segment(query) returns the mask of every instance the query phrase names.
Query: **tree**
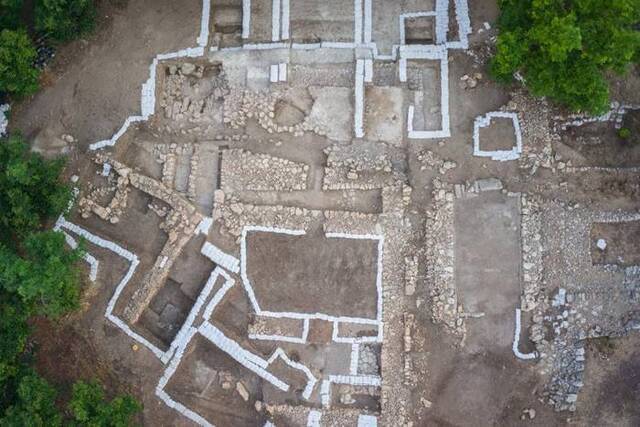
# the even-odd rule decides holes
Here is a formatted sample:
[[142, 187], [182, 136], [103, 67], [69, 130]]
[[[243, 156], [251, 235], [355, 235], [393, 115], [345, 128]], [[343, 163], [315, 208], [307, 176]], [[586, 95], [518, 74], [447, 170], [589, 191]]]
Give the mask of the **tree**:
[[55, 405], [56, 396], [57, 394], [54, 388], [43, 379], [33, 372], [29, 372], [19, 379], [17, 389], [17, 397], [15, 402], [6, 410], [3, 418], [0, 418], [0, 427], [6, 427], [24, 426], [35, 427], [56, 427], [62, 425], [62, 418]]
[[611, 0], [604, 3], [594, 0], [499, 0], [501, 14], [498, 24], [500, 32], [497, 43], [497, 50], [491, 64], [492, 75], [500, 82], [511, 82], [515, 73], [519, 72], [524, 78], [525, 83], [534, 95], [548, 97], [576, 111], [583, 111], [596, 114], [604, 112], [609, 106], [609, 94], [605, 73], [612, 71], [622, 75], [640, 51], [640, 34], [635, 27], [640, 21], [640, 0]]
[[45, 231], [29, 235], [25, 240], [22, 247], [25, 254], [21, 257], [0, 243], [0, 284], [6, 291], [16, 293], [33, 313], [55, 318], [75, 309], [79, 306], [80, 291], [80, 280], [77, 262], [82, 255], [81, 249], [69, 250], [65, 245], [65, 237], [61, 232]]
[[140, 404], [129, 395], [118, 396], [110, 402], [106, 401], [103, 390], [100, 384], [94, 381], [87, 383], [79, 380], [73, 387], [72, 398], [69, 404], [69, 408], [77, 424], [82, 426], [101, 427], [125, 427], [130, 425], [133, 415], [141, 410]]
[[89, 32], [94, 28], [95, 22], [95, 8], [93, 0], [36, 0], [35, 13], [35, 21], [36, 29], [59, 41], [67, 41]]
[[29, 95], [35, 92], [39, 86], [39, 72], [33, 65], [37, 53], [31, 41], [24, 30], [11, 30], [5, 29], [0, 32], [0, 92], [6, 92], [13, 96], [20, 97]]
[[20, 17], [23, 4], [23, 0], [0, 0], [0, 30], [8, 29], [14, 30], [18, 28], [20, 24]]
[[[29, 332], [29, 328], [27, 324], [28, 313], [22, 302], [16, 295], [0, 290], [0, 391], [3, 390], [3, 384], [16, 374], [19, 366], [19, 358], [23, 353]], [[0, 406], [5, 399], [2, 393], [0, 393]]]
[[28, 145], [20, 135], [14, 135], [4, 139], [0, 139], [0, 207], [0, 241], [8, 242], [7, 236], [26, 236], [34, 230], [40, 229], [45, 221], [60, 214], [66, 208], [71, 197], [71, 190], [59, 180], [64, 164], [62, 160], [49, 161], [30, 151]]

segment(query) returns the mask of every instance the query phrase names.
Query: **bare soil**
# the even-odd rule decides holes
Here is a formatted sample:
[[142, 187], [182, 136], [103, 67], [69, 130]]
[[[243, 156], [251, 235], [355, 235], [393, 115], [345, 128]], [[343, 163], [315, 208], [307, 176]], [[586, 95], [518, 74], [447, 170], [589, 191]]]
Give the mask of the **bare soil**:
[[375, 319], [377, 310], [376, 274], [377, 270], [378, 244], [377, 240], [330, 238], [310, 235], [298, 236], [264, 232], [248, 232], [247, 237], [247, 272], [261, 309], [269, 311], [313, 313], [317, 312], [335, 316], [348, 316]]
[[[618, 130], [610, 123], [597, 122], [577, 127], [569, 127], [562, 135], [562, 144], [559, 148], [559, 152], [577, 165], [584, 166], [596, 166], [629, 167], [640, 166], [640, 144], [635, 143], [635, 134], [632, 140], [626, 141], [620, 138]], [[640, 111], [628, 112], [626, 116], [640, 116]]]
[[515, 134], [515, 128], [511, 119], [503, 118], [493, 118], [489, 126], [480, 128], [479, 133], [480, 145], [480, 149], [486, 151], [494, 151], [501, 150], [510, 151], [515, 147], [517, 142]]
[[[640, 247], [638, 243], [640, 240], [640, 221], [629, 221], [631, 222], [611, 223], [594, 223], [591, 229], [591, 256], [593, 264], [614, 264], [622, 266], [640, 265]], [[606, 243], [606, 250], [601, 250], [596, 246], [598, 239], [604, 239]]]
[[78, 141], [77, 148], [84, 149], [91, 143], [108, 138], [121, 126], [127, 116], [140, 113], [140, 86], [148, 77], [149, 64], [155, 55], [194, 45], [199, 29], [201, 1], [189, 0], [178, 2], [163, 0], [143, 0], [139, 1], [116, 2], [102, 1], [98, 12], [100, 24], [92, 36], [73, 42], [60, 48], [53, 62], [46, 72], [48, 84], [34, 96], [15, 106], [12, 111], [12, 128], [21, 130], [28, 139], [33, 139], [35, 146], [46, 153], [55, 154], [57, 150], [49, 150], [62, 133], [72, 134]]
[[635, 426], [640, 424], [640, 334], [635, 333], [625, 338], [613, 339], [605, 347], [595, 341], [590, 342], [587, 348], [587, 361], [585, 375], [585, 385], [581, 392], [576, 423], [580, 425], [619, 426]]

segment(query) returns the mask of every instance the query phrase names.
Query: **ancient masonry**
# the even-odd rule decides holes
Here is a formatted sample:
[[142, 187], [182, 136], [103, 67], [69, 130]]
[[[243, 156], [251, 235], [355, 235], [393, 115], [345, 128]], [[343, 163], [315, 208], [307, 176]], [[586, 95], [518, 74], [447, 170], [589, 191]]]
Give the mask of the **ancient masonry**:
[[[170, 211], [152, 204], [149, 208], [165, 219], [163, 227], [170, 238], [124, 310], [124, 320], [113, 314], [115, 304], [140, 262], [136, 255], [61, 218], [58, 225], [114, 252], [130, 262], [130, 269], [119, 284], [106, 312], [107, 317], [135, 340], [148, 348], [168, 366], [157, 387], [156, 394], [169, 406], [200, 425], [212, 425], [205, 418], [169, 396], [165, 388], [179, 365], [187, 347], [196, 334], [203, 336], [236, 361], [278, 389], [287, 390], [289, 385], [270, 373], [268, 368], [277, 358], [304, 373], [308, 380], [303, 396], [307, 400], [318, 386], [323, 407], [330, 407], [332, 384], [381, 388], [383, 412], [390, 419], [404, 419], [404, 407], [391, 407], [392, 397], [402, 386], [394, 372], [407, 368], [407, 360], [398, 360], [390, 349], [395, 337], [403, 337], [406, 348], [412, 337], [391, 330], [405, 317], [397, 314], [398, 290], [384, 287], [384, 282], [393, 283], [394, 265], [404, 265], [402, 256], [390, 256], [383, 264], [383, 254], [401, 254], [403, 234], [394, 214], [382, 218], [383, 229], [388, 228], [394, 238], [386, 242], [381, 233], [375, 233], [376, 216], [357, 213], [345, 217], [342, 212], [324, 212], [326, 238], [364, 239], [378, 241], [377, 279], [377, 315], [371, 319], [288, 312], [280, 313], [261, 311], [246, 273], [246, 232], [252, 230], [301, 235], [309, 224], [308, 219], [295, 225], [278, 218], [283, 214], [303, 218], [315, 218], [320, 212], [288, 208], [251, 221], [255, 208], [250, 214], [232, 199], [219, 198], [211, 219], [193, 212], [189, 202], [172, 188], [176, 173], [176, 146], [170, 146], [158, 155], [162, 166], [162, 184], [144, 177], [107, 156], [98, 155], [96, 161], [103, 165], [104, 176], [113, 182], [112, 187], [90, 193], [78, 203], [84, 217], [90, 213], [116, 224], [126, 207], [130, 185], [170, 205]], [[321, 319], [333, 323], [332, 340], [352, 345], [349, 375], [329, 375], [320, 380], [304, 364], [290, 360], [284, 351], [278, 347], [267, 360], [244, 349], [209, 321], [216, 307], [235, 283], [225, 270], [239, 274], [258, 318], [295, 319], [304, 321], [302, 334], [296, 337], [261, 333], [260, 326], [255, 327], [250, 339], [289, 342], [306, 342], [310, 320]], [[425, 12], [425, 16], [435, 16], [437, 45], [421, 46], [394, 45], [390, 57], [379, 55], [372, 39], [372, 1], [355, 0], [355, 31], [353, 43], [326, 42], [316, 45], [287, 44], [289, 48], [307, 50], [321, 48], [368, 49], [370, 54], [356, 61], [355, 102], [353, 125], [356, 137], [364, 137], [364, 84], [372, 81], [373, 60], [398, 60], [401, 80], [406, 80], [407, 60], [432, 59], [441, 62], [441, 130], [431, 133], [413, 129], [413, 106], [409, 109], [408, 134], [410, 138], [432, 138], [449, 136], [448, 98], [448, 49], [466, 49], [470, 26], [466, 1], [455, 0], [460, 41], [446, 41], [450, 2], [439, 0], [434, 12]], [[217, 265], [168, 350], [163, 351], [130, 328], [164, 281], [176, 257], [193, 233], [207, 233], [214, 219], [223, 219], [227, 230], [241, 238], [240, 259], [207, 242], [200, 251]], [[187, 118], [205, 114], [222, 97], [225, 105], [223, 122], [233, 128], [242, 127], [255, 110], [258, 122], [269, 133], [287, 131], [297, 135], [310, 130], [321, 136], [328, 130], [307, 120], [286, 129], [273, 121], [277, 97], [230, 90], [221, 79], [210, 97], [195, 104], [180, 91], [186, 80], [203, 74], [206, 70], [196, 65], [183, 64], [170, 67], [160, 105], [165, 117], [179, 123]], [[257, 191], [290, 191], [307, 189], [308, 166], [240, 150], [224, 150], [220, 186], [224, 190]], [[410, 188], [397, 186], [398, 177], [379, 179], [393, 172], [390, 159], [383, 153], [375, 159], [358, 160], [347, 152], [330, 151], [322, 189], [382, 189], [383, 203], [404, 205], [403, 200]], [[114, 145], [133, 123], [147, 120], [155, 112], [157, 67], [160, 61], [204, 55], [208, 38], [209, 0], [204, 0], [201, 31], [197, 47], [157, 56], [151, 64], [149, 78], [142, 88], [141, 115], [129, 117], [112, 138], [92, 144], [91, 149], [96, 150]], [[245, 44], [242, 49], [266, 50], [286, 47], [281, 41], [289, 38], [289, 0], [275, 0], [273, 6], [273, 44]], [[378, 330], [376, 337], [342, 337], [340, 323], [370, 324]], [[382, 349], [382, 377], [367, 372], [377, 372], [375, 357], [367, 344], [381, 342], [386, 335], [391, 346]], [[287, 63], [270, 66], [270, 82], [282, 82], [287, 80]], [[251, 17], [250, 1], [244, 0], [242, 38], [249, 38]], [[357, 417], [357, 426], [368, 427], [378, 425], [376, 416], [362, 414]], [[322, 412], [313, 410], [308, 413], [308, 425], [322, 425]], [[106, 208], [94, 201], [102, 196], [99, 191], [115, 193]], [[218, 276], [225, 279], [223, 286], [211, 297]], [[405, 274], [410, 283], [405, 288], [415, 287], [416, 274]], [[192, 169], [197, 168], [197, 152], [190, 151]], [[194, 196], [190, 181], [185, 195], [192, 201]], [[399, 16], [402, 34], [407, 15]], [[262, 226], [246, 227], [251, 223], [266, 224]], [[244, 216], [234, 225], [229, 221]], [[297, 228], [281, 228], [284, 223]], [[387, 316], [392, 322], [382, 322]], [[391, 299], [383, 304], [386, 295]]]
[[[242, 0], [242, 46], [230, 47], [209, 46], [210, 0], [203, 0], [201, 26], [197, 46], [155, 56], [150, 66], [149, 77], [142, 87], [140, 115], [130, 116], [111, 138], [91, 144], [92, 151], [114, 146], [132, 125], [162, 116], [185, 135], [194, 135], [220, 124], [232, 130], [244, 128], [249, 120], [278, 147], [277, 134], [285, 132], [296, 137], [331, 135], [333, 120], [306, 113], [300, 122], [286, 125], [276, 120], [277, 103], [291, 94], [285, 84], [297, 71], [282, 50], [311, 51], [330, 48], [354, 54], [346, 97], [354, 103], [348, 118], [349, 131], [362, 145], [331, 144], [321, 149], [324, 159], [313, 164], [246, 150], [239, 144], [215, 148], [220, 164], [210, 216], [198, 213], [196, 183], [190, 178], [205, 166], [203, 146], [196, 143], [154, 145], [159, 179], [153, 179], [99, 151], [94, 156], [107, 186], [88, 189], [77, 203], [83, 219], [93, 215], [113, 225], [121, 222], [135, 189], [157, 200], [147, 207], [161, 218], [160, 228], [169, 237], [151, 266], [143, 273], [137, 270], [142, 260], [136, 254], [61, 217], [56, 224], [71, 247], [77, 247], [79, 237], [126, 260], [128, 267], [106, 308], [105, 316], [125, 333], [159, 358], [166, 367], [155, 390], [158, 399], [195, 423], [208, 427], [215, 421], [171, 395], [169, 384], [197, 338], [203, 338], [245, 369], [279, 391], [287, 392], [295, 386], [273, 367], [282, 363], [306, 379], [301, 394], [303, 406], [272, 405], [273, 413], [293, 414], [309, 426], [331, 425], [342, 414], [333, 402], [350, 403], [351, 395], [340, 390], [362, 389], [380, 405], [378, 410], [355, 408], [346, 418], [360, 426], [403, 425], [411, 415], [403, 404], [411, 399], [408, 389], [416, 381], [410, 354], [416, 345], [412, 335], [417, 318], [404, 310], [402, 299], [417, 294], [418, 278], [426, 280], [432, 301], [430, 317], [458, 336], [466, 335], [466, 319], [476, 314], [464, 312], [456, 293], [454, 207], [457, 199], [485, 191], [502, 190], [502, 183], [492, 178], [454, 186], [442, 177], [432, 179], [433, 203], [426, 211], [424, 250], [417, 254], [407, 249], [409, 217], [405, 216], [413, 191], [397, 164], [402, 161], [389, 142], [359, 141], [367, 137], [367, 84], [372, 83], [376, 67], [392, 60], [400, 83], [410, 82], [417, 63], [436, 62], [439, 93], [436, 128], [422, 127], [422, 90], [413, 91], [400, 131], [409, 139], [444, 139], [451, 135], [449, 103], [449, 50], [467, 49], [471, 28], [467, 0], [435, 0], [435, 10], [403, 13], [398, 16], [400, 38], [387, 55], [380, 54], [373, 38], [372, 0], [355, 0], [353, 41], [291, 42], [290, 0], [272, 0], [270, 42], [248, 43], [252, 30], [251, 0]], [[254, 232], [303, 237], [320, 221], [323, 238], [367, 241], [375, 243], [375, 314], [372, 318], [299, 311], [269, 311], [261, 307], [247, 271], [247, 235]], [[574, 410], [584, 371], [584, 336], [596, 336], [604, 331], [584, 330], [575, 298], [589, 298], [561, 287], [554, 301], [546, 301], [539, 286], [543, 279], [541, 237], [545, 223], [542, 202], [524, 194], [508, 193], [520, 200], [521, 212], [523, 290], [519, 307], [514, 307], [513, 356], [524, 361], [536, 360], [551, 380], [544, 396], [558, 409]], [[194, 236], [208, 237], [211, 228], [235, 239], [235, 247], [204, 240], [198, 251], [215, 265], [167, 350], [133, 330], [144, 310], [166, 282], [178, 256]], [[526, 119], [510, 108], [477, 116], [473, 130], [473, 155], [497, 161], [517, 160], [534, 170], [541, 165], [554, 163], [550, 149], [538, 154], [523, 148]], [[348, 372], [322, 372], [286, 352], [287, 344], [309, 345], [310, 325], [317, 320], [330, 323], [330, 342], [349, 345]], [[253, 91], [233, 83], [219, 62], [220, 56], [250, 52], [273, 55], [264, 70], [269, 91]], [[256, 320], [248, 326], [248, 342], [273, 345], [272, 350], [261, 355], [214, 321], [225, 299], [241, 289]], [[334, 209], [288, 206], [278, 200], [272, 205], [250, 204], [237, 195], [278, 193], [301, 197], [314, 191], [341, 198]], [[498, 119], [508, 119], [513, 126], [513, 148], [504, 150], [485, 150], [481, 135]], [[407, 44], [407, 22], [416, 18], [433, 18], [435, 35], [433, 44]], [[370, 213], [346, 209], [340, 204], [363, 194], [376, 196], [382, 206]], [[443, 175], [458, 165], [423, 150], [417, 161]], [[523, 313], [533, 313], [531, 338], [537, 348], [529, 353], [521, 351]], [[597, 219], [610, 222], [639, 219], [634, 215], [614, 214], [601, 218], [586, 212], [577, 228], [584, 234], [586, 225]], [[622, 114], [637, 107], [613, 105], [611, 112], [594, 120], [620, 122]], [[628, 287], [637, 282], [639, 267], [628, 267], [622, 272], [609, 265], [603, 270], [625, 275]], [[103, 271], [94, 254], [84, 255], [94, 282]], [[177, 184], [179, 158], [188, 158], [189, 181]], [[214, 140], [241, 143], [250, 138], [247, 134], [217, 135]], [[366, 325], [374, 335], [348, 335], [348, 325]], [[573, 116], [561, 126], [579, 126], [593, 119]], [[448, 40], [449, 20], [454, 16], [458, 40]], [[423, 276], [419, 266], [422, 255], [430, 261]], [[135, 291], [127, 287], [136, 273], [139, 284]], [[199, 86], [204, 76], [211, 74], [210, 87]], [[209, 94], [202, 99], [192, 95], [207, 88]], [[238, 382], [238, 394], [248, 396], [248, 391]], [[158, 67], [164, 60], [170, 63], [164, 71]], [[612, 325], [609, 334], [624, 333]], [[455, 14], [450, 13], [450, 1], [455, 5]], [[175, 61], [187, 57], [194, 63]], [[123, 312], [115, 314], [119, 302]]]
[[[363, 83], [371, 81], [372, 71], [372, 60], [398, 61], [400, 81], [407, 81], [407, 60], [420, 59], [436, 60], [440, 62], [441, 70], [441, 129], [436, 131], [422, 131], [413, 129], [414, 106], [409, 107], [407, 127], [408, 138], [444, 138], [450, 136], [449, 119], [448, 49], [467, 49], [471, 27], [467, 0], [454, 0], [459, 41], [447, 41], [447, 29], [449, 25], [449, 0], [437, 0], [435, 11], [418, 12], [417, 14], [404, 14], [399, 17], [401, 36], [404, 32], [406, 18], [414, 16], [434, 16], [436, 24], [436, 43], [432, 45], [404, 45], [402, 36], [399, 44], [393, 44], [391, 55], [379, 55], [376, 43], [372, 42], [372, 0], [354, 0], [355, 21], [354, 42], [325, 42], [308, 44], [279, 42], [277, 39], [288, 40], [288, 1], [284, 0], [281, 14], [279, 2], [275, 1], [273, 10], [274, 38], [273, 43], [245, 43], [239, 48], [225, 48], [211, 47], [210, 51], [266, 50], [286, 48], [308, 50], [324, 48], [345, 49], [362, 49], [370, 51], [364, 58], [356, 61], [354, 93], [355, 101], [354, 128], [356, 137], [363, 137], [364, 90]], [[114, 145], [133, 123], [148, 120], [155, 110], [156, 104], [156, 85], [157, 67], [160, 61], [189, 57], [196, 58], [204, 55], [209, 36], [210, 0], [203, 0], [203, 8], [200, 35], [197, 40], [197, 46], [169, 53], [156, 55], [150, 66], [150, 75], [147, 81], [143, 84], [141, 98], [141, 115], [127, 117], [123, 125], [110, 139], [97, 142], [91, 145], [90, 149], [95, 150]], [[242, 39], [249, 39], [251, 19], [251, 0], [243, 0]], [[286, 81], [286, 64], [278, 64], [277, 68], [271, 67], [271, 81]], [[242, 114], [243, 109], [225, 109], [229, 111], [238, 111]], [[235, 119], [225, 118], [225, 122], [233, 123]], [[168, 106], [172, 104], [163, 100], [163, 106]], [[277, 30], [281, 23], [281, 33]], [[276, 33], [282, 34], [276, 38]]]
[[[603, 251], [608, 242], [590, 238], [589, 227], [595, 223], [621, 223], [640, 220], [638, 212], [600, 212], [523, 193], [510, 193], [496, 177], [454, 184], [445, 175], [459, 165], [424, 149], [411, 159], [396, 141], [407, 139], [438, 139], [441, 146], [452, 133], [449, 103], [449, 64], [454, 50], [468, 50], [471, 30], [467, 0], [435, 0], [435, 9], [400, 13], [392, 46], [375, 40], [373, 0], [353, 0], [353, 31], [342, 38], [305, 43], [293, 42], [300, 21], [292, 20], [292, 0], [267, 0], [266, 13], [255, 0], [240, 0], [232, 13], [237, 31], [231, 43], [220, 43], [220, 32], [210, 35], [210, 21], [217, 22], [209, 0], [203, 0], [200, 32], [194, 47], [155, 56], [142, 89], [140, 114], [128, 117], [111, 138], [93, 144], [97, 183], [76, 191], [79, 219], [74, 223], [61, 216], [55, 226], [73, 249], [86, 239], [91, 252], [84, 255], [92, 283], [109, 274], [103, 255], [122, 262], [122, 274], [105, 309], [106, 319], [163, 362], [155, 394], [165, 405], [198, 425], [213, 426], [215, 416], [174, 389], [203, 341], [259, 385], [251, 390], [242, 379], [225, 377], [227, 391], [251, 406], [266, 425], [275, 427], [281, 417], [298, 426], [342, 426], [413, 425], [414, 386], [421, 380], [416, 354], [426, 348], [417, 333], [420, 318], [408, 309], [428, 310], [431, 319], [463, 344], [472, 319], [485, 314], [465, 312], [456, 282], [456, 203], [484, 192], [499, 192], [519, 202], [521, 251], [520, 298], [508, 312], [514, 330], [507, 337], [506, 351], [522, 365], [529, 364], [547, 379], [542, 397], [557, 410], [574, 411], [584, 380], [586, 338], [623, 336], [640, 328], [640, 319], [609, 315], [617, 309], [640, 303], [640, 266], [596, 265], [591, 262], [592, 243]], [[273, 310], [260, 299], [261, 287], [249, 259], [251, 236], [262, 232], [274, 239], [322, 239], [324, 243], [371, 247], [369, 294], [376, 307], [367, 315], [336, 314], [324, 309], [290, 308], [296, 297], [308, 297], [308, 288]], [[560, 130], [606, 121], [620, 129], [624, 115], [640, 106], [615, 104], [601, 117], [554, 117], [540, 113], [544, 106], [516, 93], [508, 105], [475, 118], [468, 154], [499, 162], [518, 160], [518, 166], [533, 175], [540, 167], [564, 174], [609, 168], [577, 167], [555, 155], [552, 143], [559, 135], [538, 135], [552, 120]], [[147, 310], [166, 289], [185, 285], [171, 275], [183, 265], [179, 258], [187, 248], [208, 266], [182, 309], [183, 317], [172, 324], [171, 337], [162, 339], [142, 326]], [[126, 222], [135, 208], [157, 225], [162, 243], [150, 259], [144, 249], [130, 250], [83, 227], [97, 216], [111, 231]], [[392, 136], [379, 137], [371, 100], [381, 81], [401, 94]], [[418, 224], [406, 164], [416, 159], [422, 170], [435, 172], [426, 185], [433, 194]], [[320, 76], [314, 85], [300, 89], [305, 62], [294, 59], [334, 56], [346, 67]], [[547, 255], [552, 238], [565, 239], [566, 268], [548, 268]], [[433, 23], [433, 40], [417, 45], [411, 36], [416, 20]], [[506, 121], [512, 146], [493, 150], [487, 134], [502, 131]], [[131, 166], [125, 164], [128, 153], [145, 144], [152, 161]], [[335, 366], [320, 365], [306, 353], [317, 349], [336, 351]], [[423, 246], [417, 251], [411, 238], [416, 225], [424, 230]], [[246, 319], [226, 323], [225, 312], [230, 305]], [[432, 88], [422, 80], [423, 68], [436, 77]], [[360, 298], [348, 294], [339, 301], [355, 307]], [[0, 136], [6, 128], [5, 106], [0, 106]], [[284, 107], [296, 120], [279, 120]], [[268, 28], [261, 42], [254, 42], [262, 26]], [[152, 135], [147, 142], [135, 137], [146, 132]], [[525, 351], [525, 336], [535, 347]], [[353, 396], [366, 396], [364, 405]], [[334, 107], [342, 101], [349, 109]], [[382, 93], [391, 100], [394, 91]]]

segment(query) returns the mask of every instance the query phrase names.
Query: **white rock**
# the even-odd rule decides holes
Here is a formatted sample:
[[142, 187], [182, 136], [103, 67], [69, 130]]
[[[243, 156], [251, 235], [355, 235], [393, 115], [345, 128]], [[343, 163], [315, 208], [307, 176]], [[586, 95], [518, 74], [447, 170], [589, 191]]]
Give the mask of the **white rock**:
[[248, 401], [249, 397], [249, 394], [247, 390], [244, 385], [240, 382], [237, 382], [236, 386], [236, 390], [240, 396], [241, 396], [244, 401]]
[[218, 189], [214, 191], [214, 203], [219, 204], [224, 204], [225, 200], [225, 194], [223, 190], [219, 189]]

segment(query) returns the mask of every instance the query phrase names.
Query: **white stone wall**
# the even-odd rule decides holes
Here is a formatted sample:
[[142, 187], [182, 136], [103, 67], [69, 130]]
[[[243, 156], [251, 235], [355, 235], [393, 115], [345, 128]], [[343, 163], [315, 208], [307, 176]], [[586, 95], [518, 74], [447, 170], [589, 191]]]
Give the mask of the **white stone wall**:
[[9, 111], [10, 109], [10, 105], [8, 104], [1, 104], [0, 107], [0, 137], [4, 136], [6, 132], [8, 124], [8, 120], [6, 115]]
[[[522, 135], [519, 121], [517, 113], [511, 112], [495, 111], [497, 112], [490, 112], [482, 116], [477, 117], [474, 123], [473, 142], [473, 155], [480, 157], [487, 157], [497, 161], [506, 161], [518, 159], [522, 152]], [[498, 150], [492, 151], [482, 150], [480, 147], [481, 142], [479, 133], [481, 128], [490, 126], [492, 118], [504, 118], [512, 120], [515, 134], [516, 144], [511, 150]]]

